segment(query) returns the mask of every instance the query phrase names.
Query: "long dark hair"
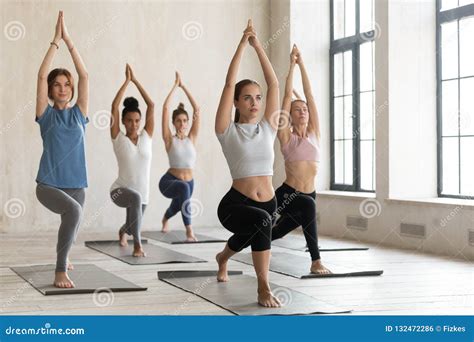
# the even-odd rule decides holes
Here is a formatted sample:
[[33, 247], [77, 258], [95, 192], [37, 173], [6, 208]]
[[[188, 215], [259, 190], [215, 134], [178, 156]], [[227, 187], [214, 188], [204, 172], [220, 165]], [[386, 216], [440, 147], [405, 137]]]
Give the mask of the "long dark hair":
[[[243, 88], [248, 85], [252, 84], [256, 85], [259, 87], [261, 86], [256, 81], [249, 79], [244, 79], [240, 81], [235, 85], [234, 96], [234, 100], [237, 101], [239, 100], [239, 97]], [[234, 122], [238, 122], [240, 118], [240, 113], [238, 109], [236, 108], [234, 119]]]
[[122, 121], [125, 117], [125, 115], [129, 112], [138, 112], [140, 115], [141, 117], [141, 112], [139, 108], [139, 103], [137, 99], [133, 97], [126, 97], [123, 103], [124, 107], [122, 111]]

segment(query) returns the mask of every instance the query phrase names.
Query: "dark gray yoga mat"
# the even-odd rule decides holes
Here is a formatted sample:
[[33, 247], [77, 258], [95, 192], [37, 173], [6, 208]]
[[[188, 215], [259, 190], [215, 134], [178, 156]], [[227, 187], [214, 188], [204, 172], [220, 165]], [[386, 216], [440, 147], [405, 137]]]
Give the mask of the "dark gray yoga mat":
[[115, 258], [131, 265], [146, 265], [155, 264], [178, 263], [189, 263], [208, 262], [205, 260], [181, 253], [156, 245], [145, 243], [142, 245], [147, 257], [132, 257], [133, 243], [126, 247], [121, 247], [117, 241], [86, 241], [85, 245], [90, 248]]
[[[343, 266], [324, 261], [324, 265], [334, 273], [330, 274], [314, 274], [310, 273], [311, 259], [306, 256], [299, 256], [294, 254], [273, 252], [272, 255], [270, 265], [270, 270], [274, 272], [302, 279], [313, 278], [326, 278], [343, 277], [366, 276], [377, 276], [382, 274], [383, 270], [361, 270], [356, 266], [352, 265], [348, 266]], [[247, 264], [253, 265], [251, 253], [239, 253], [234, 255], [231, 259], [237, 261]]]
[[[306, 242], [304, 237], [299, 237], [288, 235], [280, 239], [272, 241], [272, 245], [284, 248], [302, 251], [307, 251]], [[361, 247], [353, 246], [348, 242], [324, 242], [323, 246], [319, 248], [320, 252], [341, 251], [357, 251], [368, 250], [368, 247]]]
[[143, 291], [148, 289], [139, 286], [94, 265], [90, 264], [76, 264], [73, 270], [68, 271], [69, 276], [73, 281], [76, 287], [72, 288], [58, 288], [53, 285], [55, 265], [42, 265], [15, 267], [10, 267], [13, 271], [44, 295], [75, 294], [93, 293], [102, 291], [106, 292]]
[[206, 243], [212, 243], [225, 242], [228, 240], [214, 238], [209, 236], [198, 234], [194, 234], [198, 241], [188, 242], [186, 240], [186, 235], [185, 231], [179, 230], [175, 231], [171, 231], [164, 233], [160, 231], [148, 231], [142, 232], [142, 235], [149, 238], [162, 242], [172, 244], [183, 244]]
[[266, 308], [257, 304], [257, 280], [255, 277], [244, 275], [239, 272], [233, 276], [229, 271], [230, 278], [228, 282], [216, 282], [216, 271], [167, 271], [165, 272], [158, 272], [158, 278], [163, 281], [183, 290], [194, 294], [216, 305], [237, 315], [300, 315], [323, 314], [347, 313], [351, 310], [342, 309], [325, 302], [286, 287], [282, 287], [272, 283], [270, 285], [275, 296], [279, 298], [283, 305], [281, 308]]

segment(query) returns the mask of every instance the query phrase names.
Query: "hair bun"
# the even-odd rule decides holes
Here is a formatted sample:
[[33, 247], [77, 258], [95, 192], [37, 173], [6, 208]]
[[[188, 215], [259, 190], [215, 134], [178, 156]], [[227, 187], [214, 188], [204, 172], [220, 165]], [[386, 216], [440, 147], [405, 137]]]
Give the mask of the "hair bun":
[[132, 97], [128, 97], [124, 100], [123, 104], [125, 108], [138, 108], [139, 106], [138, 100], [136, 98]]
[[177, 109], [184, 110], [185, 106], [182, 102], [180, 102], [177, 108]]

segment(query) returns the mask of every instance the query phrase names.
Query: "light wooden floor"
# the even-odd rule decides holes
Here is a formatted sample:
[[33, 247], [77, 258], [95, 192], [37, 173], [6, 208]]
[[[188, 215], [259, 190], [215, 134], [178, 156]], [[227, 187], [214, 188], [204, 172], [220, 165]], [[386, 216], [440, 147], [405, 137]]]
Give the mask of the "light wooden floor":
[[[156, 270], [202, 269], [215, 270], [214, 254], [222, 248], [222, 243], [185, 245], [170, 245], [148, 240], [153, 243], [208, 260], [210, 263], [132, 266], [85, 247], [84, 240], [114, 239], [114, 234], [80, 232], [78, 240], [71, 253], [73, 263], [92, 263], [139, 285], [148, 287], [148, 291], [114, 293], [113, 303], [105, 307], [98, 307], [94, 303], [92, 294], [43, 296], [8, 268], [12, 266], [55, 263], [56, 233], [45, 233], [39, 237], [26, 234], [0, 234], [0, 314], [35, 315], [91, 314], [96, 315], [229, 315], [230, 313], [197, 297], [158, 280]], [[398, 250], [362, 244], [370, 247], [369, 251], [339, 252], [322, 252], [322, 259], [336, 263], [355, 262], [366, 268], [383, 269], [384, 275], [377, 277], [368, 277], [301, 280], [270, 272], [272, 283], [289, 287], [324, 301], [353, 309], [353, 314], [370, 315], [474, 315], [474, 270], [472, 262], [421, 254], [413, 251]], [[222, 228], [197, 230], [197, 232], [225, 238], [229, 234]], [[254, 275], [252, 266], [230, 261], [229, 268], [243, 271], [248, 274]], [[303, 253], [273, 246], [273, 250], [299, 254]], [[332, 239], [322, 237], [320, 244], [324, 246], [324, 242]]]

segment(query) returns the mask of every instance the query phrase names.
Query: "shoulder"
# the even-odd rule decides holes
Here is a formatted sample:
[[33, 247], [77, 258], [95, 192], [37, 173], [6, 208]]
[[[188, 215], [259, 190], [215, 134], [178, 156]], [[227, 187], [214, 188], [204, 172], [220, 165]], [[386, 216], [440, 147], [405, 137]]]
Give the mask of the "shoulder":
[[41, 115], [42, 116], [36, 116], [35, 119], [36, 122], [40, 123], [47, 119], [51, 114], [53, 111], [54, 113], [54, 108], [48, 103], [44, 111]]
[[217, 138], [221, 141], [222, 140], [227, 136], [231, 134], [234, 130], [235, 131], [236, 124], [232, 119], [229, 124], [223, 133], [216, 133]]

